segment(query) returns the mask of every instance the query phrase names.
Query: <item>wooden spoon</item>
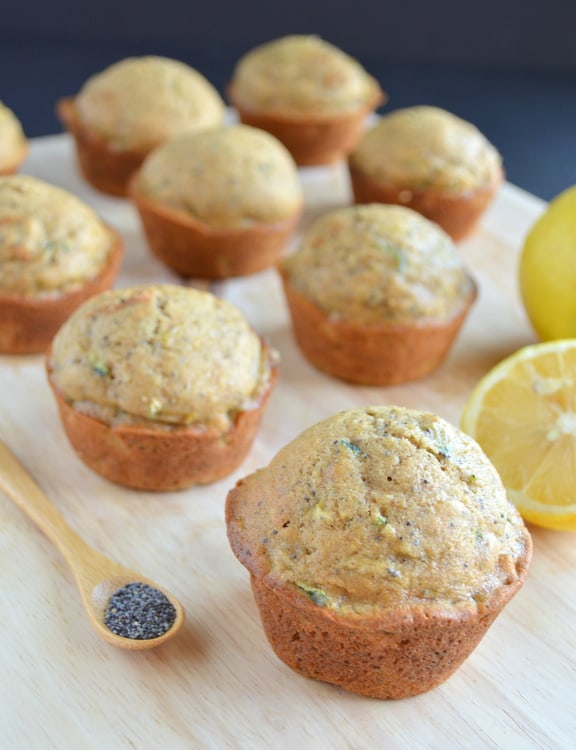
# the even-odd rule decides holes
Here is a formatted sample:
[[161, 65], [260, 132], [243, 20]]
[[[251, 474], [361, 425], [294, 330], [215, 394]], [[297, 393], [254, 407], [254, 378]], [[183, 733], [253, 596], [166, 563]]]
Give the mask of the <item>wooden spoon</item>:
[[[182, 606], [175, 597], [152, 581], [109, 559], [92, 548], [73, 531], [6, 445], [0, 441], [0, 487], [35, 523], [58, 548], [72, 570], [90, 620], [97, 633], [112, 645], [125, 649], [138, 650], [157, 647], [175, 635], [183, 625], [185, 614]], [[129, 583], [145, 583], [165, 596], [175, 609], [175, 617], [173, 623], [166, 632], [156, 637], [145, 638], [129, 637], [116, 634], [105, 625], [105, 612], [111, 596]]]

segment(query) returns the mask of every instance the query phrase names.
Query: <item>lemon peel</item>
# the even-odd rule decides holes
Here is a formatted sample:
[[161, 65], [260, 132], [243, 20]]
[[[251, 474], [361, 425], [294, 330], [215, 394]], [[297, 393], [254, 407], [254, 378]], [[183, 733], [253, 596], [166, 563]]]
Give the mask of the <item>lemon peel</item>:
[[552, 200], [544, 212], [535, 222], [525, 238], [519, 260], [518, 274], [521, 299], [531, 324], [542, 341], [576, 337], [576, 185], [567, 189]]

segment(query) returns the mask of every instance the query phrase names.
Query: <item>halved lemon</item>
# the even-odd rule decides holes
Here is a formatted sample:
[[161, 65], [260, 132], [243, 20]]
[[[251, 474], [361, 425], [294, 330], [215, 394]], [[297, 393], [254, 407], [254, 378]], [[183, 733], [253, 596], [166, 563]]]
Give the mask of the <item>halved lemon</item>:
[[550, 341], [522, 348], [495, 366], [474, 388], [462, 412], [461, 427], [479, 443], [499, 473], [510, 499], [526, 520], [543, 527], [565, 530], [576, 530], [576, 339]]

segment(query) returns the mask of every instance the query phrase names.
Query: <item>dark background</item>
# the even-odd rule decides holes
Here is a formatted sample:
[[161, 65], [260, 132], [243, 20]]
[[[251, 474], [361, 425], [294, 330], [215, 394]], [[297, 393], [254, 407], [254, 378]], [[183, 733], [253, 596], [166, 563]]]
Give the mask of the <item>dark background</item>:
[[238, 57], [252, 46], [288, 33], [316, 33], [358, 58], [379, 81], [391, 99], [381, 111], [422, 103], [444, 107], [475, 123], [502, 152], [509, 181], [547, 200], [576, 181], [576, 0], [487, 0], [471, 3], [461, 0], [374, 2], [355, 0], [322, 3], [300, 0], [285, 3], [164, 0], [146, 3], [122, 0], [39, 2], [11, 0], [10, 7], [3, 3], [0, 25], [0, 98], [17, 113], [30, 137], [62, 132], [53, 106], [59, 96], [74, 94], [88, 76], [123, 57], [144, 54], [162, 54], [184, 60], [202, 72], [222, 93]]

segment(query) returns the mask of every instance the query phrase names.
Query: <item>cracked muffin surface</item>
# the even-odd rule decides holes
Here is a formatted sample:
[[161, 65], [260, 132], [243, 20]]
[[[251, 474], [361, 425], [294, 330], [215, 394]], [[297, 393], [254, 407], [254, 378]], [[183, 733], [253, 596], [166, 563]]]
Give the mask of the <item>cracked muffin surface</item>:
[[320, 606], [361, 615], [399, 605], [429, 604], [474, 610], [496, 590], [518, 579], [517, 562], [524, 559], [530, 539], [520, 516], [508, 500], [495, 469], [472, 439], [434, 414], [392, 406], [376, 406], [343, 411], [307, 429], [278, 453], [269, 466], [248, 476], [235, 488], [227, 520], [229, 537], [235, 553], [252, 574], [273, 584], [293, 584]]
[[372, 106], [382, 95], [378, 84], [355, 59], [333, 45], [314, 35], [290, 35], [272, 41], [255, 48], [244, 55], [237, 64], [233, 78], [234, 96], [243, 107], [266, 112], [288, 114], [294, 117], [304, 117], [340, 114]]
[[296, 165], [286, 148], [275, 138], [264, 131], [244, 125], [235, 125], [196, 133], [182, 134], [159, 146], [145, 161], [137, 177], [136, 188], [141, 194], [163, 205], [192, 216], [212, 226], [224, 229], [247, 226], [255, 222], [274, 223], [292, 216], [301, 210], [303, 198]]
[[164, 427], [191, 425], [227, 430], [239, 410], [249, 408], [267, 386], [270, 378], [270, 364], [259, 338], [236, 307], [207, 292], [170, 285], [156, 285], [110, 291], [88, 301], [62, 326], [53, 343], [51, 359], [52, 379], [66, 400], [77, 410], [111, 424], [133, 424]]
[[450, 192], [465, 192], [492, 185], [500, 179], [502, 172], [502, 160], [497, 150], [474, 125], [445, 110], [430, 106], [417, 106], [397, 110], [384, 115], [370, 128], [361, 137], [350, 157], [350, 164], [374, 180], [387, 184], [403, 185], [407, 188], [437, 189]]
[[97, 276], [107, 264], [115, 242], [111, 232], [93, 210], [74, 195], [60, 188], [29, 176], [17, 175], [0, 177], [0, 290], [23, 297], [56, 293], [70, 290]]
[[222, 124], [225, 112], [224, 103], [215, 88], [200, 72], [178, 60], [153, 55], [123, 59], [89, 78], [84, 84], [75, 99], [75, 106], [80, 121], [90, 132], [120, 151], [132, 149], [151, 149], [166, 139], [180, 132], [202, 129]]
[[20, 121], [12, 110], [0, 101], [0, 173], [4, 170], [10, 170], [16, 166], [23, 158], [27, 150], [27, 140]]
[[281, 267], [296, 290], [308, 298], [332, 319], [370, 325], [390, 323], [404, 325], [424, 319], [443, 321], [451, 318], [467, 304], [473, 292], [474, 283], [450, 237], [439, 227], [412, 210], [401, 206], [371, 204], [345, 207], [328, 213], [319, 218], [304, 236], [297, 250], [282, 261]]

